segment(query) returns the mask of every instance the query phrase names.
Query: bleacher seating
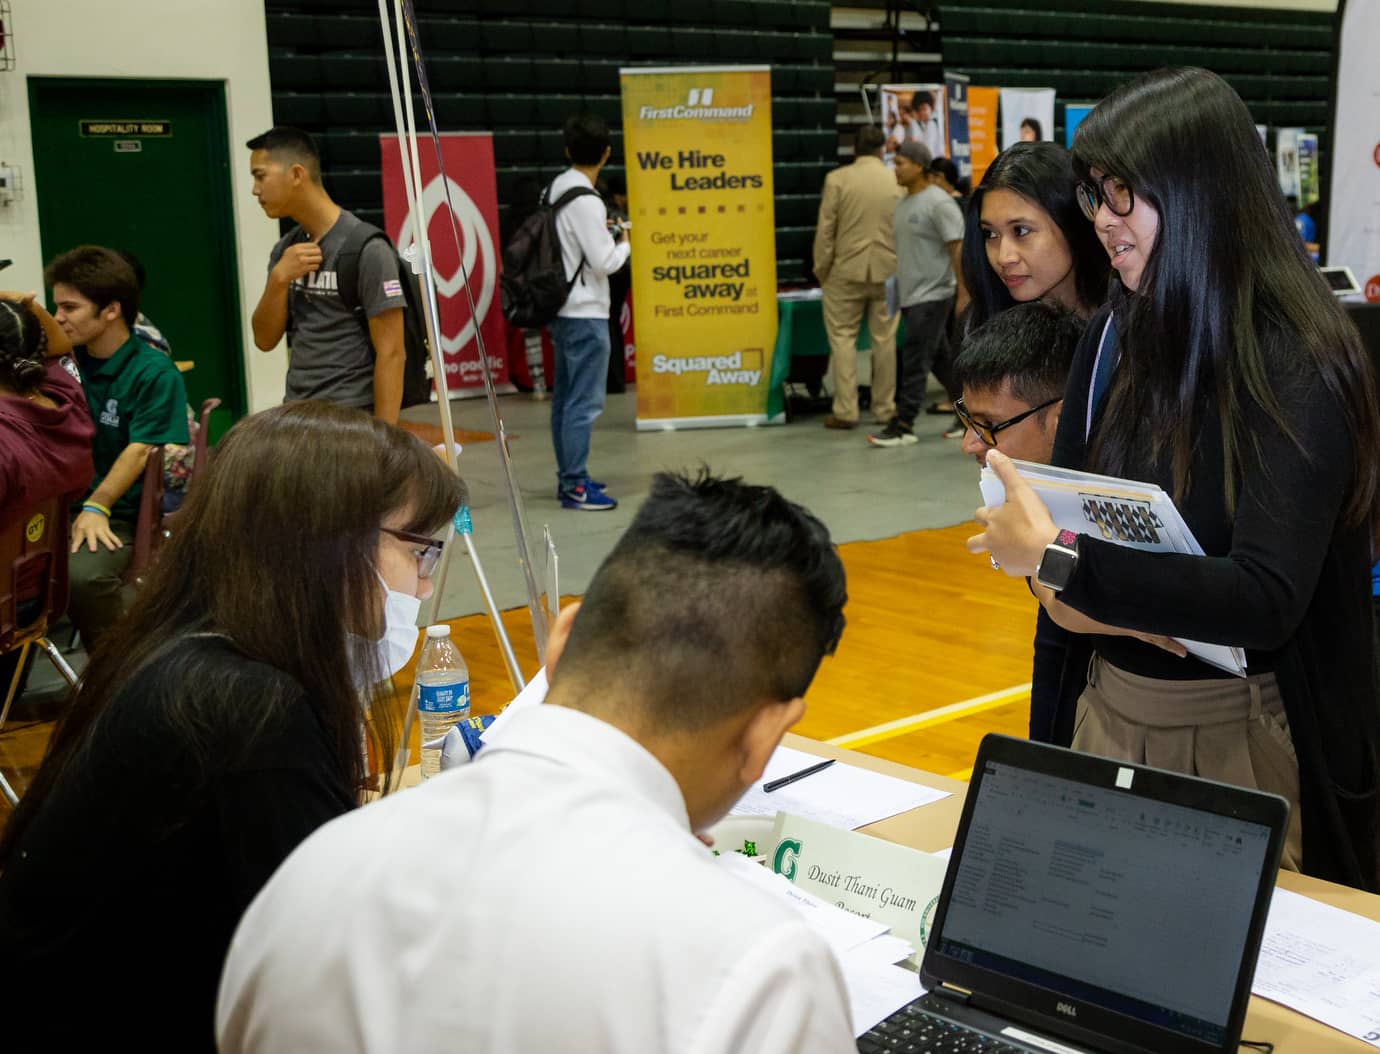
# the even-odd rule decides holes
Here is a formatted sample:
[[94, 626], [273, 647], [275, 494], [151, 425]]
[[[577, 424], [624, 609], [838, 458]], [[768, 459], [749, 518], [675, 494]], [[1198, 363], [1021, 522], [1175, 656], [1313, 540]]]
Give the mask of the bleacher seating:
[[973, 84], [1020, 87], [1055, 87], [1057, 94], [1055, 139], [1063, 142], [1063, 102], [1093, 102], [1137, 73], [1166, 66], [1197, 64], [1219, 73], [1241, 94], [1258, 123], [1270, 126], [1296, 126], [1320, 134], [1320, 151], [1325, 153], [1334, 27], [1331, 13], [1287, 9], [1213, 6], [1197, 4], [1151, 4], [1116, 0], [950, 0], [937, 9], [944, 68], [969, 75]]
[[[500, 211], [521, 179], [550, 180], [565, 164], [559, 128], [566, 115], [584, 108], [600, 113], [614, 130], [612, 173], [623, 168], [619, 67], [628, 65], [753, 63], [772, 65], [779, 271], [783, 281], [802, 276], [801, 232], [811, 233], [823, 174], [836, 162], [836, 129], [829, 4], [815, 0], [709, 0], [690, 9], [662, 0], [507, 0], [500, 6], [474, 0], [418, 0], [418, 29], [439, 126], [449, 131], [493, 130]], [[395, 129], [375, 0], [266, 0], [275, 121], [308, 129], [320, 139], [325, 183], [336, 198], [373, 223], [381, 219], [378, 136]]]

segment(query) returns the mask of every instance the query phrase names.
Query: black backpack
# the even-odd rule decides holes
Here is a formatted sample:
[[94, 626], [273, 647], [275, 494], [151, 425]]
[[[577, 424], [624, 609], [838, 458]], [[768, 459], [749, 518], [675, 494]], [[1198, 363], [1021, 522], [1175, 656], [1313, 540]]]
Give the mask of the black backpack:
[[[396, 257], [402, 291], [406, 304], [403, 318], [405, 359], [401, 407], [405, 408], [429, 402], [432, 388], [426, 368], [431, 359], [431, 350], [422, 304], [422, 290], [419, 278], [413, 272], [410, 264], [398, 255], [395, 247], [384, 231], [362, 221], [349, 234], [337, 255], [337, 287], [342, 303], [352, 312], [368, 337], [368, 318], [360, 302], [358, 290], [360, 257], [366, 245], [377, 238], [386, 242]], [[303, 240], [305, 233], [299, 225], [292, 232], [290, 245]], [[290, 337], [292, 325], [289, 309], [288, 332]]]
[[503, 272], [500, 279], [501, 308], [509, 324], [525, 329], [539, 328], [554, 319], [566, 301], [584, 263], [583, 256], [574, 276], [567, 279], [564, 269], [561, 244], [556, 225], [557, 213], [575, 198], [598, 193], [590, 187], [574, 187], [566, 191], [553, 204], [549, 200], [550, 190], [548, 186], [538, 208], [521, 223], [503, 251]]

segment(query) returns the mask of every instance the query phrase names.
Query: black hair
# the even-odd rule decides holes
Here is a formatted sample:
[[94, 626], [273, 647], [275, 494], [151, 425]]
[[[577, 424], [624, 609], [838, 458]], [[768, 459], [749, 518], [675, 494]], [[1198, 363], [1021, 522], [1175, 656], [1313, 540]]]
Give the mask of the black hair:
[[968, 203], [961, 261], [965, 285], [971, 297], [971, 305], [965, 317], [967, 329], [974, 328], [1017, 303], [988, 261], [981, 219], [983, 197], [990, 190], [1007, 189], [1025, 198], [1048, 214], [1065, 239], [1073, 261], [1077, 301], [1086, 308], [1099, 307], [1106, 298], [1110, 266], [1108, 254], [1078, 204], [1075, 192], [1076, 180], [1069, 152], [1051, 141], [1017, 142], [1001, 152], [989, 167]]
[[926, 104], [933, 110], [936, 105], [934, 95], [931, 91], [925, 90], [918, 90], [912, 93], [910, 103], [912, 112], [917, 105]]
[[659, 728], [689, 731], [701, 729], [765, 701], [787, 701], [804, 695], [824, 655], [833, 653], [844, 627], [845, 572], [825, 526], [803, 508], [786, 500], [773, 488], [713, 476], [704, 468], [696, 477], [662, 472], [654, 476], [648, 499], [592, 579], [553, 678], [553, 691], [567, 681], [599, 693], [610, 670], [616, 669], [630, 698], [638, 699]]
[[1073, 147], [1074, 170], [1085, 179], [1093, 168], [1122, 180], [1158, 213], [1158, 232], [1133, 296], [1116, 280], [1112, 288], [1122, 360], [1108, 392], [1105, 420], [1092, 453], [1094, 464], [1117, 474], [1135, 453], [1169, 454], [1176, 500], [1189, 491], [1188, 472], [1206, 405], [1221, 419], [1225, 506], [1232, 514], [1244, 451], [1257, 451], [1257, 435], [1246, 427], [1245, 416], [1252, 404], [1291, 437], [1271, 376], [1303, 370], [1318, 375], [1344, 414], [1353, 441], [1355, 472], [1346, 512], [1352, 524], [1374, 519], [1380, 476], [1380, 427], [1372, 365], [1357, 332], [1306, 253], [1249, 109], [1220, 76], [1200, 68], [1175, 68], [1145, 74], [1112, 91], [1078, 127]]
[[93, 245], [82, 245], [62, 254], [52, 260], [45, 269], [45, 284], [52, 287], [59, 283], [71, 286], [102, 310], [112, 303], [119, 303], [124, 321], [131, 328], [135, 325], [139, 312], [139, 285], [134, 271], [121, 254], [112, 249]]
[[1041, 122], [1037, 118], [1031, 117], [1025, 117], [1021, 122], [1020, 126], [1023, 128], [1028, 128], [1034, 133], [1036, 141], [1043, 140], [1043, 131]]
[[605, 179], [607, 190], [610, 195], [618, 195], [625, 196], [627, 193], [626, 180], [622, 174], [616, 173], [609, 173]]
[[312, 136], [297, 128], [286, 126], [276, 126], [247, 141], [246, 147], [252, 151], [262, 150], [270, 154], [277, 163], [290, 165], [300, 164], [314, 183], [321, 184], [320, 152]]
[[18, 394], [27, 394], [35, 390], [46, 374], [44, 359], [47, 348], [47, 339], [39, 320], [27, 304], [5, 298], [0, 300], [0, 384]]
[[874, 125], [862, 125], [855, 134], [854, 147], [855, 156], [875, 155], [880, 153], [886, 141], [886, 136], [880, 128]]
[[563, 138], [565, 149], [572, 164], [585, 166], [599, 164], [611, 142], [608, 128], [603, 119], [594, 114], [586, 112], [569, 116], [563, 127]]
[[951, 187], [957, 188], [958, 178], [958, 170], [956, 165], [951, 159], [942, 156], [932, 158], [928, 166], [928, 172], [941, 174]]
[[1015, 305], [968, 333], [953, 366], [953, 381], [957, 388], [996, 391], [1006, 383], [1012, 396], [1033, 407], [1063, 396], [1074, 354], [1086, 324], [1074, 313], [1057, 304], [1036, 300]]

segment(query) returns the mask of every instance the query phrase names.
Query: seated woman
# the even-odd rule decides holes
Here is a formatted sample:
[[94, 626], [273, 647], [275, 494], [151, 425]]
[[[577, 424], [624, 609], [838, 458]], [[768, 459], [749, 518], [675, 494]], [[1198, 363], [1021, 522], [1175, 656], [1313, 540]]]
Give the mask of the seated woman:
[[427, 538], [442, 529], [466, 497], [464, 485], [420, 440], [357, 410], [310, 402], [286, 404], [239, 422], [220, 443], [136, 603], [97, 647], [35, 779], [0, 838], [0, 934], [6, 993], [24, 1012], [11, 1021], [52, 1049], [94, 1048], [113, 1037], [138, 1035], [158, 1047], [213, 1049], [213, 1013], [221, 962], [242, 912], [282, 860], [315, 828], [359, 804], [369, 756], [392, 759], [397, 721], [383, 694], [360, 696], [405, 666], [417, 639], [416, 618], [442, 545]]
[[66, 335], [33, 294], [1, 293], [0, 298], [0, 529], [47, 499], [66, 495], [79, 496], [93, 477], [92, 444], [95, 432], [80, 383], [61, 360], [72, 351]]

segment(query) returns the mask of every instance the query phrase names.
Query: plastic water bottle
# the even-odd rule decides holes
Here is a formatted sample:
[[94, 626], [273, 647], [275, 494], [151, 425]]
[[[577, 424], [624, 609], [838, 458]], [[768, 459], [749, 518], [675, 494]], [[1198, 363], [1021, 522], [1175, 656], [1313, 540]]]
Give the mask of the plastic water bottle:
[[[418, 689], [418, 713], [423, 746], [421, 754], [421, 774], [424, 780], [436, 775], [440, 768], [441, 752], [440, 743], [451, 728], [468, 718], [470, 709], [469, 676], [467, 666], [459, 650], [450, 638], [451, 627], [445, 623], [428, 627], [416, 674]], [[434, 742], [438, 745], [428, 749], [425, 744]]]

